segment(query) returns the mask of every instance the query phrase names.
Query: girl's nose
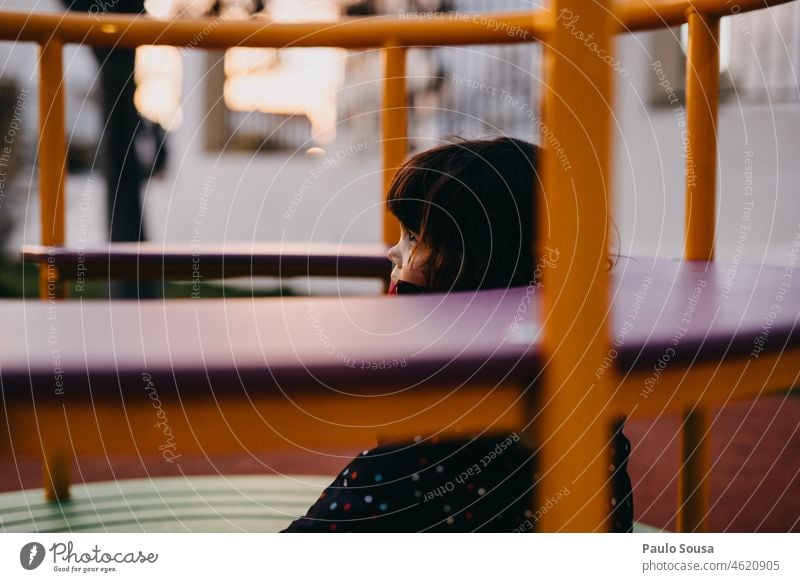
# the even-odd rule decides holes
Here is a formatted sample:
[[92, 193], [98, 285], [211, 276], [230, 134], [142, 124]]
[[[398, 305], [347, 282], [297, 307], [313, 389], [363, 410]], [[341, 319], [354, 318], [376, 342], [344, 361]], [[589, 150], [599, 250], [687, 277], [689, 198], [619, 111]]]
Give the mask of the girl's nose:
[[387, 254], [389, 259], [393, 264], [393, 265], [398, 267], [402, 267], [402, 256], [399, 249], [399, 243], [389, 249]]

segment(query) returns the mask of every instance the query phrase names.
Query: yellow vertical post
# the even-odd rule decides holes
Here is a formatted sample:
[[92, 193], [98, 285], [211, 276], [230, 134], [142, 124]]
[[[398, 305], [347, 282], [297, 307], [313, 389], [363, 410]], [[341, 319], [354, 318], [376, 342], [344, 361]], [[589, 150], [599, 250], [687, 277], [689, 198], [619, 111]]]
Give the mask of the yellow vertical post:
[[[394, 175], [403, 162], [407, 154], [407, 117], [406, 62], [406, 47], [387, 45], [382, 49], [383, 65], [383, 86], [381, 120], [382, 134], [383, 191], [385, 196]], [[388, 207], [384, 206], [383, 223], [383, 239], [386, 244], [394, 245], [399, 238], [400, 231], [398, 222], [388, 211]]]
[[[39, 144], [40, 214], [42, 244], [50, 246], [64, 245], [65, 240], [64, 210], [66, 165], [66, 151], [63, 70], [63, 43], [57, 38], [53, 37], [40, 47]], [[48, 500], [69, 498], [70, 472], [70, 458], [67, 447], [69, 441], [66, 420], [66, 410], [62, 408], [64, 395], [57, 389], [52, 396], [57, 413], [48, 415], [47, 427], [40, 427], [44, 460], [43, 466], [45, 495]], [[64, 295], [55, 266], [50, 261], [40, 267], [39, 288], [41, 299], [51, 301]], [[50, 410], [49, 402], [41, 402]]]
[[[717, 120], [719, 86], [719, 18], [704, 15], [692, 10], [688, 16], [689, 41], [687, 57], [686, 96], [687, 109], [686, 188], [685, 256], [686, 260], [714, 260], [716, 210]], [[710, 424], [707, 412], [694, 409], [683, 414], [679, 475], [677, 527], [679, 531], [708, 531], [707, 517], [710, 495], [708, 473], [710, 465]]]
[[707, 518], [709, 503], [709, 484], [708, 473], [711, 459], [710, 442], [710, 419], [707, 411], [695, 410], [684, 414], [680, 442], [681, 465], [679, 469], [678, 491], [679, 501], [679, 508], [677, 516], [677, 530], [683, 532], [708, 532]]
[[541, 446], [538, 462], [541, 479], [538, 484], [536, 506], [542, 506], [560, 491], [569, 491], [568, 501], [553, 504], [537, 524], [539, 531], [606, 531], [610, 528], [608, 474], [611, 421], [602, 411], [607, 409], [612, 392], [609, 373], [598, 379], [594, 375], [609, 348], [606, 318], [609, 274], [606, 269], [611, 189], [611, 137], [613, 64], [611, 1], [555, 0], [551, 4], [554, 22], [546, 43], [546, 68], [544, 126], [559, 140], [562, 151], [545, 148], [542, 166], [543, 190], [538, 200], [538, 249], [541, 254], [547, 245], [558, 256], [555, 267], [543, 270], [544, 378], [535, 395], [537, 419], [525, 436]]
[[719, 87], [719, 19], [705, 16], [693, 10], [688, 16], [688, 44], [686, 82], [687, 138], [685, 166], [686, 180], [685, 259], [690, 260], [712, 260], [714, 255], [716, 204], [717, 137], [716, 131]]
[[[54, 246], [64, 245], [65, 239], [64, 209], [66, 165], [65, 113], [63, 77], [63, 43], [57, 37], [52, 37], [40, 47], [39, 75], [40, 79], [39, 112], [39, 160], [41, 240], [43, 245]], [[41, 299], [52, 299], [64, 295], [59, 288], [58, 277], [55, 267], [50, 262], [40, 267], [39, 290]]]
[[52, 398], [56, 406], [48, 406], [49, 402], [45, 401], [38, 401], [36, 405], [42, 407], [41, 413], [37, 413], [38, 429], [43, 449], [43, 486], [46, 499], [50, 501], [57, 500], [67, 500], [70, 496], [71, 468], [70, 440], [67, 421], [67, 409], [63, 402], [58, 402], [66, 396], [62, 394], [54, 394]]

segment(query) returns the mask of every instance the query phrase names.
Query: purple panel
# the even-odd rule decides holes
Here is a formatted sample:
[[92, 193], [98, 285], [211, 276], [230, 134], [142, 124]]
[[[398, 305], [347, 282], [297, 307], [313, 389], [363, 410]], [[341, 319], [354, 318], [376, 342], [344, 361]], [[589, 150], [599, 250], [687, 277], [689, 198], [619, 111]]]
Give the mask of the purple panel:
[[659, 360], [689, 362], [694, 359], [717, 360], [725, 356], [757, 356], [766, 351], [779, 351], [798, 343], [797, 325], [800, 314], [800, 285], [793, 281], [793, 267], [762, 265], [730, 265], [721, 263], [639, 258], [623, 259], [617, 265], [613, 293], [614, 323], [610, 333], [615, 348], [619, 351], [619, 364], [622, 369], [654, 366]]
[[[415, 296], [156, 301], [144, 302], [0, 302], [4, 333], [0, 339], [0, 376], [6, 398], [27, 394], [31, 384], [37, 392], [52, 393], [58, 374], [75, 394], [85, 394], [90, 381], [118, 381], [127, 389], [140, 389], [144, 372], [173, 384], [182, 391], [242, 391], [328, 389], [357, 394], [381, 394], [438, 380], [456, 381], [479, 380], [495, 382], [507, 377], [531, 381], [538, 371], [539, 327], [534, 318], [538, 290], [516, 289]], [[667, 356], [670, 361], [717, 360], [727, 355], [756, 355], [798, 344], [797, 319], [800, 312], [800, 286], [792, 285], [791, 269], [741, 265], [735, 274], [720, 265], [639, 258], [619, 260], [612, 282], [614, 313], [611, 332], [614, 363], [624, 370], [634, 367], [645, 370]]]
[[104, 247], [80, 249], [31, 245], [23, 247], [22, 256], [25, 261], [41, 263], [52, 261], [59, 269], [64, 279], [87, 278], [107, 278], [110, 272], [114, 278], [145, 277], [191, 278], [196, 268], [206, 278], [237, 277], [255, 275], [301, 276], [310, 274], [337, 275], [385, 276], [390, 269], [386, 246], [382, 244], [265, 242], [242, 243], [227, 242], [216, 244], [201, 244], [117, 243]]

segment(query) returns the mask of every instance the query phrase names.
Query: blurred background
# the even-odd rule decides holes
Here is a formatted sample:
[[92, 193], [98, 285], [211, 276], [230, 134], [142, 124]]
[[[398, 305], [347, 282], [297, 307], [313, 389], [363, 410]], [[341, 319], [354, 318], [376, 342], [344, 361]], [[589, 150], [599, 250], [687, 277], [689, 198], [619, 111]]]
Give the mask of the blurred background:
[[[234, 48], [223, 52], [143, 46], [124, 64], [88, 48], [69, 45], [65, 57], [69, 175], [67, 180], [68, 244], [92, 246], [109, 239], [109, 183], [102, 172], [109, 166], [117, 170], [115, 222], [116, 240], [131, 240], [140, 230], [139, 212], [143, 212], [142, 237], [155, 241], [188, 241], [197, 236], [195, 220], [202, 214], [200, 242], [269, 240], [378, 241], [381, 203], [379, 122], [380, 58], [377, 51]], [[800, 8], [796, 3], [723, 19], [719, 165], [718, 261], [736, 263], [741, 260], [784, 262], [793, 238], [800, 233], [800, 206], [797, 202], [800, 167], [795, 160], [800, 138], [800, 110], [797, 67], [800, 55]], [[683, 127], [684, 30], [676, 29], [621, 36], [617, 42], [615, 214], [622, 254], [680, 256], [684, 210]], [[512, 135], [552, 145], [557, 135], [546, 136], [536, 124], [541, 83], [539, 47], [531, 44], [410, 50], [408, 63], [411, 147], [423, 149], [451, 136]], [[332, 20], [344, 15], [406, 14], [422, 12], [523, 10], [536, 4], [525, 0], [155, 0], [134, 2], [107, 0], [40, 0], [34, 4], [21, 0], [1, 0], [0, 9], [63, 12], [66, 6], [95, 15], [113, 11], [136, 12], [169, 19], [197, 16], [275, 20]], [[0, 201], [0, 239], [7, 263], [16, 261], [20, 244], [39, 242], [36, 154], [37, 118], [37, 49], [32, 43], [0, 43], [0, 130], [10, 143]], [[324, 282], [292, 282], [294, 292], [378, 292], [378, 283], [366, 281]], [[115, 157], [138, 162], [138, 173], [118, 168], [101, 149], [102, 139], [112, 141], [115, 131], [124, 137]], [[108, 123], [104, 113], [114, 106], [128, 127]], [[120, 103], [132, 95], [136, 114], [127, 114]], [[127, 203], [133, 181], [142, 207]], [[20, 293], [9, 280], [4, 276], [2, 294]], [[118, 80], [110, 83], [106, 77], [116, 71]]]

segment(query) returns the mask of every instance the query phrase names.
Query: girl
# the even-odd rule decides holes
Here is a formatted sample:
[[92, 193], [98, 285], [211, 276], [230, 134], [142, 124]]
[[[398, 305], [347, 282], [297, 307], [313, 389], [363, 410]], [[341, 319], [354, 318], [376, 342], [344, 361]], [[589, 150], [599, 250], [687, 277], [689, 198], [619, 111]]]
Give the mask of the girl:
[[[401, 239], [388, 253], [393, 264], [390, 292], [399, 294], [528, 286], [533, 279], [534, 210], [531, 187], [538, 182], [537, 165], [539, 149], [525, 141], [507, 138], [462, 141], [433, 148], [411, 157], [395, 176], [388, 195], [388, 207], [401, 223]], [[531, 530], [544, 509], [530, 506], [530, 490], [538, 476], [535, 455], [515, 433], [459, 440], [416, 437], [413, 443], [380, 442], [378, 447], [360, 454], [346, 466], [305, 515], [291, 523], [285, 532], [507, 532]], [[626, 467], [630, 446], [619, 424], [614, 436], [612, 465], [609, 476], [613, 491], [608, 507], [614, 532], [631, 532], [633, 517], [631, 486]], [[572, 503], [566, 487], [552, 503]]]

